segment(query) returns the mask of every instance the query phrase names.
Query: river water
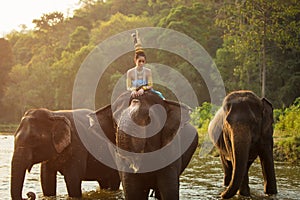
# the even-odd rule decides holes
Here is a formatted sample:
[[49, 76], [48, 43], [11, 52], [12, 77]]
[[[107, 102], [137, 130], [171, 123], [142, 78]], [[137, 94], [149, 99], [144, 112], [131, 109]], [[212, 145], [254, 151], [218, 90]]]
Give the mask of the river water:
[[[180, 183], [180, 199], [184, 200], [213, 199], [219, 199], [218, 194], [222, 192], [224, 188], [222, 185], [223, 181], [223, 174], [219, 158], [211, 157], [200, 158], [196, 152], [188, 167], [181, 176]], [[250, 175], [249, 185], [251, 189], [251, 198], [246, 198], [237, 195], [231, 199], [255, 199], [274, 200], [291, 199], [293, 200], [300, 199], [300, 166], [295, 164], [276, 162], [275, 167], [277, 179], [278, 194], [275, 196], [268, 197], [263, 194], [263, 180], [259, 162], [257, 161], [251, 166], [249, 175]], [[4, 136], [0, 136], [0, 199], [10, 199], [10, 167], [13, 150], [13, 136]], [[26, 174], [26, 178], [23, 190], [23, 197], [29, 191], [34, 191], [37, 195], [37, 199], [58, 200], [67, 199], [67, 193], [64, 181], [62, 176], [58, 173], [57, 196], [56, 198], [43, 198], [40, 182], [39, 172], [40, 165], [34, 165], [31, 172]], [[100, 190], [97, 182], [83, 182], [82, 185], [84, 199], [89, 200], [93, 199], [106, 200], [119, 200], [123, 199], [123, 195], [122, 190], [115, 192]], [[152, 200], [154, 198], [148, 198]]]

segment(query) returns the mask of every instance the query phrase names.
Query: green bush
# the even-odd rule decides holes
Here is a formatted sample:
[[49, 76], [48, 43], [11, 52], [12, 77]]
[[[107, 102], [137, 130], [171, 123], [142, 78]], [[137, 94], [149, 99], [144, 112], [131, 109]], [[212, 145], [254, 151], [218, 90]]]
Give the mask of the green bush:
[[[281, 134], [285, 134], [285, 136], [293, 136], [300, 137], [300, 97], [298, 97], [293, 104], [289, 107], [283, 110], [280, 114], [277, 122], [275, 125], [275, 130], [279, 131]], [[277, 110], [277, 114], [279, 113]]]
[[275, 146], [274, 151], [276, 160], [284, 161], [288, 161], [295, 162], [300, 159], [300, 97], [298, 97], [291, 106], [282, 110], [274, 110], [274, 116], [276, 124], [275, 125], [275, 131], [274, 135], [275, 141]]
[[202, 133], [206, 133], [210, 121], [216, 112], [218, 108], [218, 107], [207, 102], [204, 102], [200, 107], [196, 107], [191, 114], [191, 123], [198, 128], [198, 131]]
[[274, 121], [275, 125], [279, 120], [280, 116], [283, 114], [283, 110], [281, 109], [274, 109], [273, 113]]
[[297, 137], [293, 136], [295, 137], [290, 137], [279, 140], [276, 144], [275, 142], [274, 152], [275, 156], [275, 160], [282, 161], [297, 162], [300, 158], [300, 137]]
[[207, 102], [205, 102], [200, 106], [195, 108], [191, 114], [191, 122], [197, 129], [199, 137], [199, 144], [206, 143], [204, 142], [210, 143], [210, 139], [209, 139], [207, 131], [208, 129], [209, 123], [213, 117], [216, 112], [218, 108], [218, 107]]

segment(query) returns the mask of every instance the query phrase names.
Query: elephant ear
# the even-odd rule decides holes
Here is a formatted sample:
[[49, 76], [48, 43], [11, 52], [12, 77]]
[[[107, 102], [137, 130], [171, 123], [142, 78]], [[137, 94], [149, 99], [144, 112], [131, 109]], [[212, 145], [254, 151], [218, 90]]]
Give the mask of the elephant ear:
[[190, 112], [193, 110], [190, 107], [182, 103], [177, 102], [168, 100], [165, 100], [168, 106], [168, 112], [169, 112], [176, 115], [172, 118], [175, 119], [179, 121], [183, 125], [189, 122], [190, 120]]
[[113, 143], [115, 144], [115, 134], [116, 130], [114, 122], [112, 115], [112, 110], [111, 105], [106, 105], [108, 106], [103, 107], [92, 113], [88, 115], [90, 124], [90, 128], [98, 127], [96, 125], [98, 122], [101, 128], [101, 129], [109, 140]]
[[167, 105], [167, 119], [163, 131], [163, 136], [169, 138], [166, 140], [171, 140], [178, 131], [180, 129], [187, 123], [190, 121], [190, 114], [191, 110], [187, 105], [173, 101], [167, 100], [165, 100], [165, 101]]
[[273, 109], [272, 105], [266, 98], [262, 98], [263, 108], [263, 118], [262, 129], [263, 135], [268, 136], [272, 136], [273, 132], [273, 121], [274, 123], [273, 114]]
[[53, 121], [52, 134], [52, 141], [57, 153], [61, 153], [71, 142], [71, 124], [69, 120], [66, 117], [62, 116], [52, 116], [51, 118], [54, 122]]

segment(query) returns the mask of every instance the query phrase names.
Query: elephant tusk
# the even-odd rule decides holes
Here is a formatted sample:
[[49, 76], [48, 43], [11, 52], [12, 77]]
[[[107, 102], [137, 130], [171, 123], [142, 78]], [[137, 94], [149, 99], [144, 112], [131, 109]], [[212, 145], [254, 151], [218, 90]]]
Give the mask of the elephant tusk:
[[[136, 162], [137, 161], [139, 161], [133, 157], [122, 155], [121, 153], [117, 151], [116, 154], [117, 162], [119, 165], [120, 166], [124, 167], [124, 169], [131, 169], [134, 171], [131, 173], [136, 173], [138, 172], [140, 168]], [[118, 170], [122, 170], [121, 168]]]
[[137, 173], [139, 169], [140, 168], [136, 167], [134, 163], [131, 163], [129, 167], [129, 168], [133, 169], [134, 173]]
[[92, 128], [95, 124], [94, 118], [93, 120], [90, 116], [89, 121], [90, 128], [91, 126]]

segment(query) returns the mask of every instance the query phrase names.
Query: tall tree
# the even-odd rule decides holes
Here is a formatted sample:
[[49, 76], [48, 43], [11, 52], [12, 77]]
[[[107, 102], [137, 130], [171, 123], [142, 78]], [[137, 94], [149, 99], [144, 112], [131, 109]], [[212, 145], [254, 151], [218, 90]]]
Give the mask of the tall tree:
[[[264, 96], [272, 97], [271, 84], [278, 84], [268, 80], [272, 78], [272, 73], [276, 67], [282, 67], [276, 64], [279, 49], [282, 53], [288, 48], [293, 47], [298, 50], [299, 38], [299, 24], [296, 19], [299, 17], [299, 7], [294, 0], [287, 1], [287, 3], [277, 0], [272, 1], [254, 0], [238, 1], [226, 4], [220, 10], [217, 21], [217, 24], [226, 29], [224, 33], [224, 45], [230, 45], [229, 47], [224, 46], [221, 52], [231, 51], [233, 58], [236, 62], [230, 64], [234, 64], [233, 75], [237, 77], [240, 83], [237, 88], [230, 89], [251, 89]], [[291, 24], [288, 29], [277, 24]], [[227, 63], [219, 63], [219, 67], [226, 67]], [[296, 36], [296, 39], [291, 40], [287, 38]], [[279, 89], [283, 85], [278, 85]], [[288, 42], [289, 45], [283, 45]], [[223, 59], [219, 57], [217, 59]]]
[[0, 72], [1, 70], [0, 77], [0, 111], [1, 109], [0, 116], [0, 120], [4, 120], [3, 119], [6, 114], [6, 113], [4, 110], [3, 100], [4, 92], [5, 87], [7, 87], [8, 79], [8, 74], [11, 69], [13, 65], [13, 54], [12, 49], [10, 43], [6, 39], [2, 38], [0, 38]]
[[89, 41], [89, 30], [85, 27], [82, 26], [78, 26], [75, 30], [70, 36], [70, 39], [67, 47], [68, 51], [73, 52], [74, 52], [78, 50], [82, 47], [86, 45], [88, 45]]
[[35, 19], [32, 21], [35, 25], [35, 29], [38, 31], [43, 32], [48, 32], [53, 30], [53, 27], [63, 22], [64, 20], [64, 18], [63, 13], [59, 12], [52, 12], [54, 13], [44, 14], [42, 15], [40, 19]]
[[11, 44], [14, 56], [14, 61], [16, 64], [20, 64], [25, 65], [30, 61], [33, 55], [33, 49], [35, 49], [36, 43], [37, 42], [32, 33], [32, 31], [25, 33], [12, 32], [6, 36]]
[[[203, 2], [190, 3], [186, 5], [179, 5], [171, 9], [167, 15], [160, 20], [158, 26], [166, 28], [175, 30], [185, 34], [190, 37], [196, 41], [214, 58], [217, 48], [221, 47], [222, 41], [220, 37], [222, 33], [221, 29], [215, 25], [214, 20], [216, 16], [216, 11], [219, 6], [217, 3], [215, 4], [208, 1], [201, 1]], [[203, 79], [199, 74], [195, 68], [188, 63], [188, 61], [185, 61], [177, 56], [171, 55], [161, 52], [160, 58], [161, 58], [160, 62], [173, 67], [177, 69], [183, 75], [187, 78], [196, 92], [198, 97], [199, 103], [201, 103], [204, 101], [210, 101], [208, 89]], [[188, 50], [178, 46], [178, 50], [183, 51], [188, 51], [192, 52], [194, 50]], [[172, 80], [172, 74], [168, 79]], [[176, 45], [175, 41], [173, 45]], [[168, 58], [172, 57], [172, 59]]]
[[197, 2], [189, 6], [184, 5], [180, 5], [170, 10], [167, 16], [163, 17], [158, 24], [158, 26], [175, 30], [184, 33], [192, 38], [202, 45], [209, 53], [210, 55], [214, 57], [217, 49], [221, 47], [222, 41], [220, 37], [222, 35], [222, 31], [219, 27], [215, 26], [216, 10], [221, 6], [217, 3], [212, 3], [208, 1], [204, 3]]

